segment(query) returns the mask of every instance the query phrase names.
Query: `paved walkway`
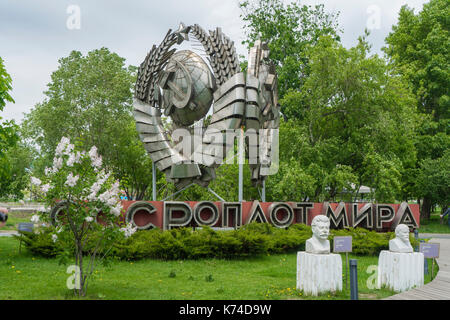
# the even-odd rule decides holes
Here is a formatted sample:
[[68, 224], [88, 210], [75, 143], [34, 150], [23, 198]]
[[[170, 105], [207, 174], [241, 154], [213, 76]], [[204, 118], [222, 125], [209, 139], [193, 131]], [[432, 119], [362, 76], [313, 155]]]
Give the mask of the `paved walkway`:
[[13, 235], [18, 235], [19, 233], [17, 231], [13, 230], [9, 230], [7, 231], [0, 231], [0, 237], [3, 236], [7, 237], [11, 237]]
[[[424, 286], [403, 292], [386, 298], [386, 300], [450, 300], [450, 235], [446, 234], [439, 235], [435, 234], [428, 236], [432, 239], [428, 242], [436, 243], [440, 243], [440, 251], [439, 253], [440, 257], [436, 259], [439, 266], [439, 271], [434, 280]], [[429, 237], [424, 234], [420, 234], [420, 237]], [[431, 265], [429, 270], [431, 273]]]
[[419, 233], [419, 238], [429, 239], [431, 238], [436, 239], [441, 238], [446, 239], [450, 239], [450, 234], [446, 234], [430, 233]]

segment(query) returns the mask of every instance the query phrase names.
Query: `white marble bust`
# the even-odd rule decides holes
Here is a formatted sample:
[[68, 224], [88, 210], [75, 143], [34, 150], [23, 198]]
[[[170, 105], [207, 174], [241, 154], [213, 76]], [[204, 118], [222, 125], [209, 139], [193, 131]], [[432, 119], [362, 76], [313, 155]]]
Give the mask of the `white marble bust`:
[[329, 234], [330, 222], [329, 218], [324, 215], [319, 215], [313, 218], [311, 225], [313, 234], [311, 238], [306, 241], [306, 249], [305, 247], [307, 253], [322, 254], [330, 254], [330, 243], [328, 239]]
[[389, 251], [393, 252], [406, 253], [412, 253], [413, 249], [410, 243], [409, 236], [410, 232], [409, 231], [409, 227], [404, 224], [400, 224], [396, 227], [395, 232], [395, 238], [389, 241]]

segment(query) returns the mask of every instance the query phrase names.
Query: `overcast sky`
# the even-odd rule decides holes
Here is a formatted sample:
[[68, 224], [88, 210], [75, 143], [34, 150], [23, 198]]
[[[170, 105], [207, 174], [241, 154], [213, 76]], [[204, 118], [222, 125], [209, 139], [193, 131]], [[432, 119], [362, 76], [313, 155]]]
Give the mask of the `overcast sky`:
[[[73, 50], [78, 50], [85, 54], [90, 50], [105, 47], [125, 58], [127, 64], [139, 65], [153, 44], [159, 44], [169, 29], [176, 29], [181, 21], [187, 25], [198, 24], [206, 30], [211, 30], [218, 26], [235, 42], [238, 53], [246, 55], [246, 51], [241, 44], [243, 37], [243, 23], [240, 18], [241, 11], [238, 6], [238, 0], [163, 0], [69, 0], [0, 0], [0, 56], [4, 60], [7, 71], [13, 79], [13, 89], [12, 93], [15, 103], [8, 103], [1, 115], [4, 119], [15, 119], [19, 124], [23, 117], [23, 113], [28, 113], [35, 104], [43, 100], [43, 92], [50, 81], [50, 74], [58, 68], [58, 59], [67, 55]], [[424, 0], [307, 0], [300, 3], [309, 4], [324, 3], [326, 12], [340, 12], [339, 23], [343, 30], [342, 41], [346, 47], [354, 46], [359, 35], [363, 34], [365, 28], [369, 27], [372, 31], [369, 40], [375, 53], [379, 53], [386, 37], [397, 20], [400, 7], [406, 3], [417, 11], [423, 7]]]

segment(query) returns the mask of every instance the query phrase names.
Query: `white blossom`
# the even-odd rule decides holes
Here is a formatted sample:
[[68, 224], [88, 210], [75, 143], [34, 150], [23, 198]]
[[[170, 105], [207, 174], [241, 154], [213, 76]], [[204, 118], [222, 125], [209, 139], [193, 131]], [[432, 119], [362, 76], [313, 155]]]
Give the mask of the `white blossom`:
[[127, 238], [134, 234], [137, 230], [137, 227], [133, 227], [132, 223], [128, 223], [126, 227], [119, 229], [125, 234], [123, 235]]
[[69, 143], [68, 143], [63, 154], [70, 155], [74, 149], [74, 145]]
[[39, 223], [39, 219], [40, 219], [39, 215], [33, 215], [31, 218], [31, 222], [35, 223]]
[[31, 177], [31, 183], [34, 185], [39, 186], [41, 184], [41, 180], [35, 177]]
[[[79, 151], [76, 153], [69, 152], [68, 154], [69, 156], [67, 161], [67, 165], [71, 167], [72, 166], [76, 163], [80, 163], [81, 161], [81, 159], [82, 153], [80, 153]], [[72, 146], [74, 145], [69, 145]]]
[[66, 147], [70, 142], [69, 138], [65, 137], [62, 137], [61, 140], [57, 146], [55, 150], [55, 154], [58, 156], [60, 156], [64, 153], [63, 152]]
[[98, 158], [92, 159], [92, 163], [93, 167], [98, 168], [100, 168], [102, 165], [102, 157], [100, 156], [96, 157]]
[[76, 184], [79, 178], [79, 176], [78, 175], [74, 176], [73, 176], [72, 172], [70, 172], [65, 183], [67, 185], [70, 187], [74, 187]]
[[89, 156], [91, 160], [92, 164], [93, 167], [97, 169], [101, 167], [102, 163], [102, 157], [98, 155], [97, 150], [98, 149], [94, 146], [90, 149], [89, 154]]
[[59, 157], [57, 157], [55, 156], [53, 161], [53, 165], [52, 172], [54, 173], [58, 171], [58, 170], [62, 168], [63, 163], [63, 159]]
[[58, 238], [59, 237], [55, 234], [53, 234], [52, 237], [53, 242], [56, 242]]
[[50, 189], [54, 188], [49, 184], [46, 184], [41, 186], [41, 191], [45, 193], [47, 193]]
[[77, 151], [75, 155], [75, 163], [79, 163], [81, 162], [81, 158], [83, 154], [82, 152]]
[[70, 167], [72, 167], [75, 162], [76, 158], [75, 159], [75, 154], [71, 153], [70, 152], [69, 157], [67, 161], [67, 165]]
[[89, 216], [88, 216], [84, 219], [88, 222], [92, 222], [94, 220], [93, 217]]
[[96, 146], [92, 146], [92, 147], [89, 152], [89, 154], [88, 152], [90, 158], [92, 159], [90, 160], [97, 158], [98, 154], [97, 153], [97, 148]]
[[111, 208], [111, 212], [115, 217], [116, 215], [116, 217], [120, 215], [123, 208], [122, 204], [119, 202], [116, 206]]
[[108, 199], [106, 203], [106, 205], [110, 207], [114, 207], [117, 203], [119, 201], [116, 197], [112, 197]]

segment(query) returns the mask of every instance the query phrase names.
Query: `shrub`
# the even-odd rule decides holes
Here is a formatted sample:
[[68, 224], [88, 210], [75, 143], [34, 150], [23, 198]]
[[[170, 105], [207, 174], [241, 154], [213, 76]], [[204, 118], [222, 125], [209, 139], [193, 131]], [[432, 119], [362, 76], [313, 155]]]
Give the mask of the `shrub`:
[[57, 256], [64, 251], [61, 243], [55, 243], [52, 239], [52, 235], [53, 231], [48, 228], [43, 229], [39, 233], [25, 232], [19, 232], [19, 235], [14, 235], [15, 238], [22, 242], [22, 246], [23, 245], [33, 254], [49, 258]]

